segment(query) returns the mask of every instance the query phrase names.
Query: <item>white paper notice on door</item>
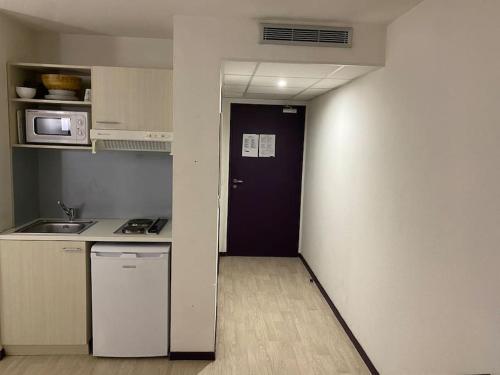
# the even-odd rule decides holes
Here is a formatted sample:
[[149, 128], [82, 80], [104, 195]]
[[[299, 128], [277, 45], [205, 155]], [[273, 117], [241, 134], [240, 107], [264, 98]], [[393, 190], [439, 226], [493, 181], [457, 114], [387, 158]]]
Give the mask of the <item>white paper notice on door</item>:
[[243, 134], [242, 149], [242, 157], [258, 157], [259, 139], [259, 135], [257, 134]]
[[273, 134], [260, 134], [259, 143], [259, 157], [275, 157], [275, 142], [276, 136]]

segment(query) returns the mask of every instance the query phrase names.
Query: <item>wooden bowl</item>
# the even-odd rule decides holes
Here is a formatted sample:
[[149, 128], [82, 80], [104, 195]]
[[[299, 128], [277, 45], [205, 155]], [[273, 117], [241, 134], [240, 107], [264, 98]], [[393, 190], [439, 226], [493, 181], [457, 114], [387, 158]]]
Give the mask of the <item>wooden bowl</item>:
[[80, 90], [81, 86], [81, 78], [76, 76], [57, 74], [42, 74], [41, 76], [43, 84], [46, 88], [50, 90], [54, 89], [59, 90]]

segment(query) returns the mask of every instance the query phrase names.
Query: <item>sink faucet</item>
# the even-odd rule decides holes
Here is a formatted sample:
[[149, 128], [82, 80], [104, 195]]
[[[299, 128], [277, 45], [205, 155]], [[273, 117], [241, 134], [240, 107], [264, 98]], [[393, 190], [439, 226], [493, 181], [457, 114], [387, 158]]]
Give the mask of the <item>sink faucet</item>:
[[77, 209], [72, 207], [68, 207], [61, 201], [57, 201], [58, 204], [64, 212], [68, 217], [70, 221], [73, 221], [75, 219], [76, 215]]

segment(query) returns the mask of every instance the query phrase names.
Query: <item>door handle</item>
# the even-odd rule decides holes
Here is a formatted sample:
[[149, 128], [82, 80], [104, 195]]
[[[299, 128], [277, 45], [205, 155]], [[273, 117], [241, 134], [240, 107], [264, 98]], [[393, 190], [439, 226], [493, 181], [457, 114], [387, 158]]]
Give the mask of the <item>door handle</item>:
[[233, 184], [242, 184], [245, 182], [242, 180], [238, 180], [240, 179], [233, 178], [232, 181]]

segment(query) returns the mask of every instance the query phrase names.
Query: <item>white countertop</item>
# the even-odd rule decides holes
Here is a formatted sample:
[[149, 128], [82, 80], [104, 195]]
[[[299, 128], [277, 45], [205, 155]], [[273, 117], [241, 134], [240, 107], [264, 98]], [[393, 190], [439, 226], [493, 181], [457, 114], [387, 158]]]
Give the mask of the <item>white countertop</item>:
[[[15, 233], [15, 230], [20, 227], [10, 229], [0, 234], [0, 240], [31, 240], [36, 241], [40, 240], [65, 241], [105, 242], [172, 242], [172, 223], [171, 218], [159, 234], [142, 234], [138, 235], [126, 234], [113, 234], [117, 229], [127, 221], [127, 219], [83, 219], [86, 221], [95, 221], [97, 222], [80, 234], [70, 234], [50, 233], [46, 234], [20, 233]], [[29, 223], [21, 225], [22, 228]]]

